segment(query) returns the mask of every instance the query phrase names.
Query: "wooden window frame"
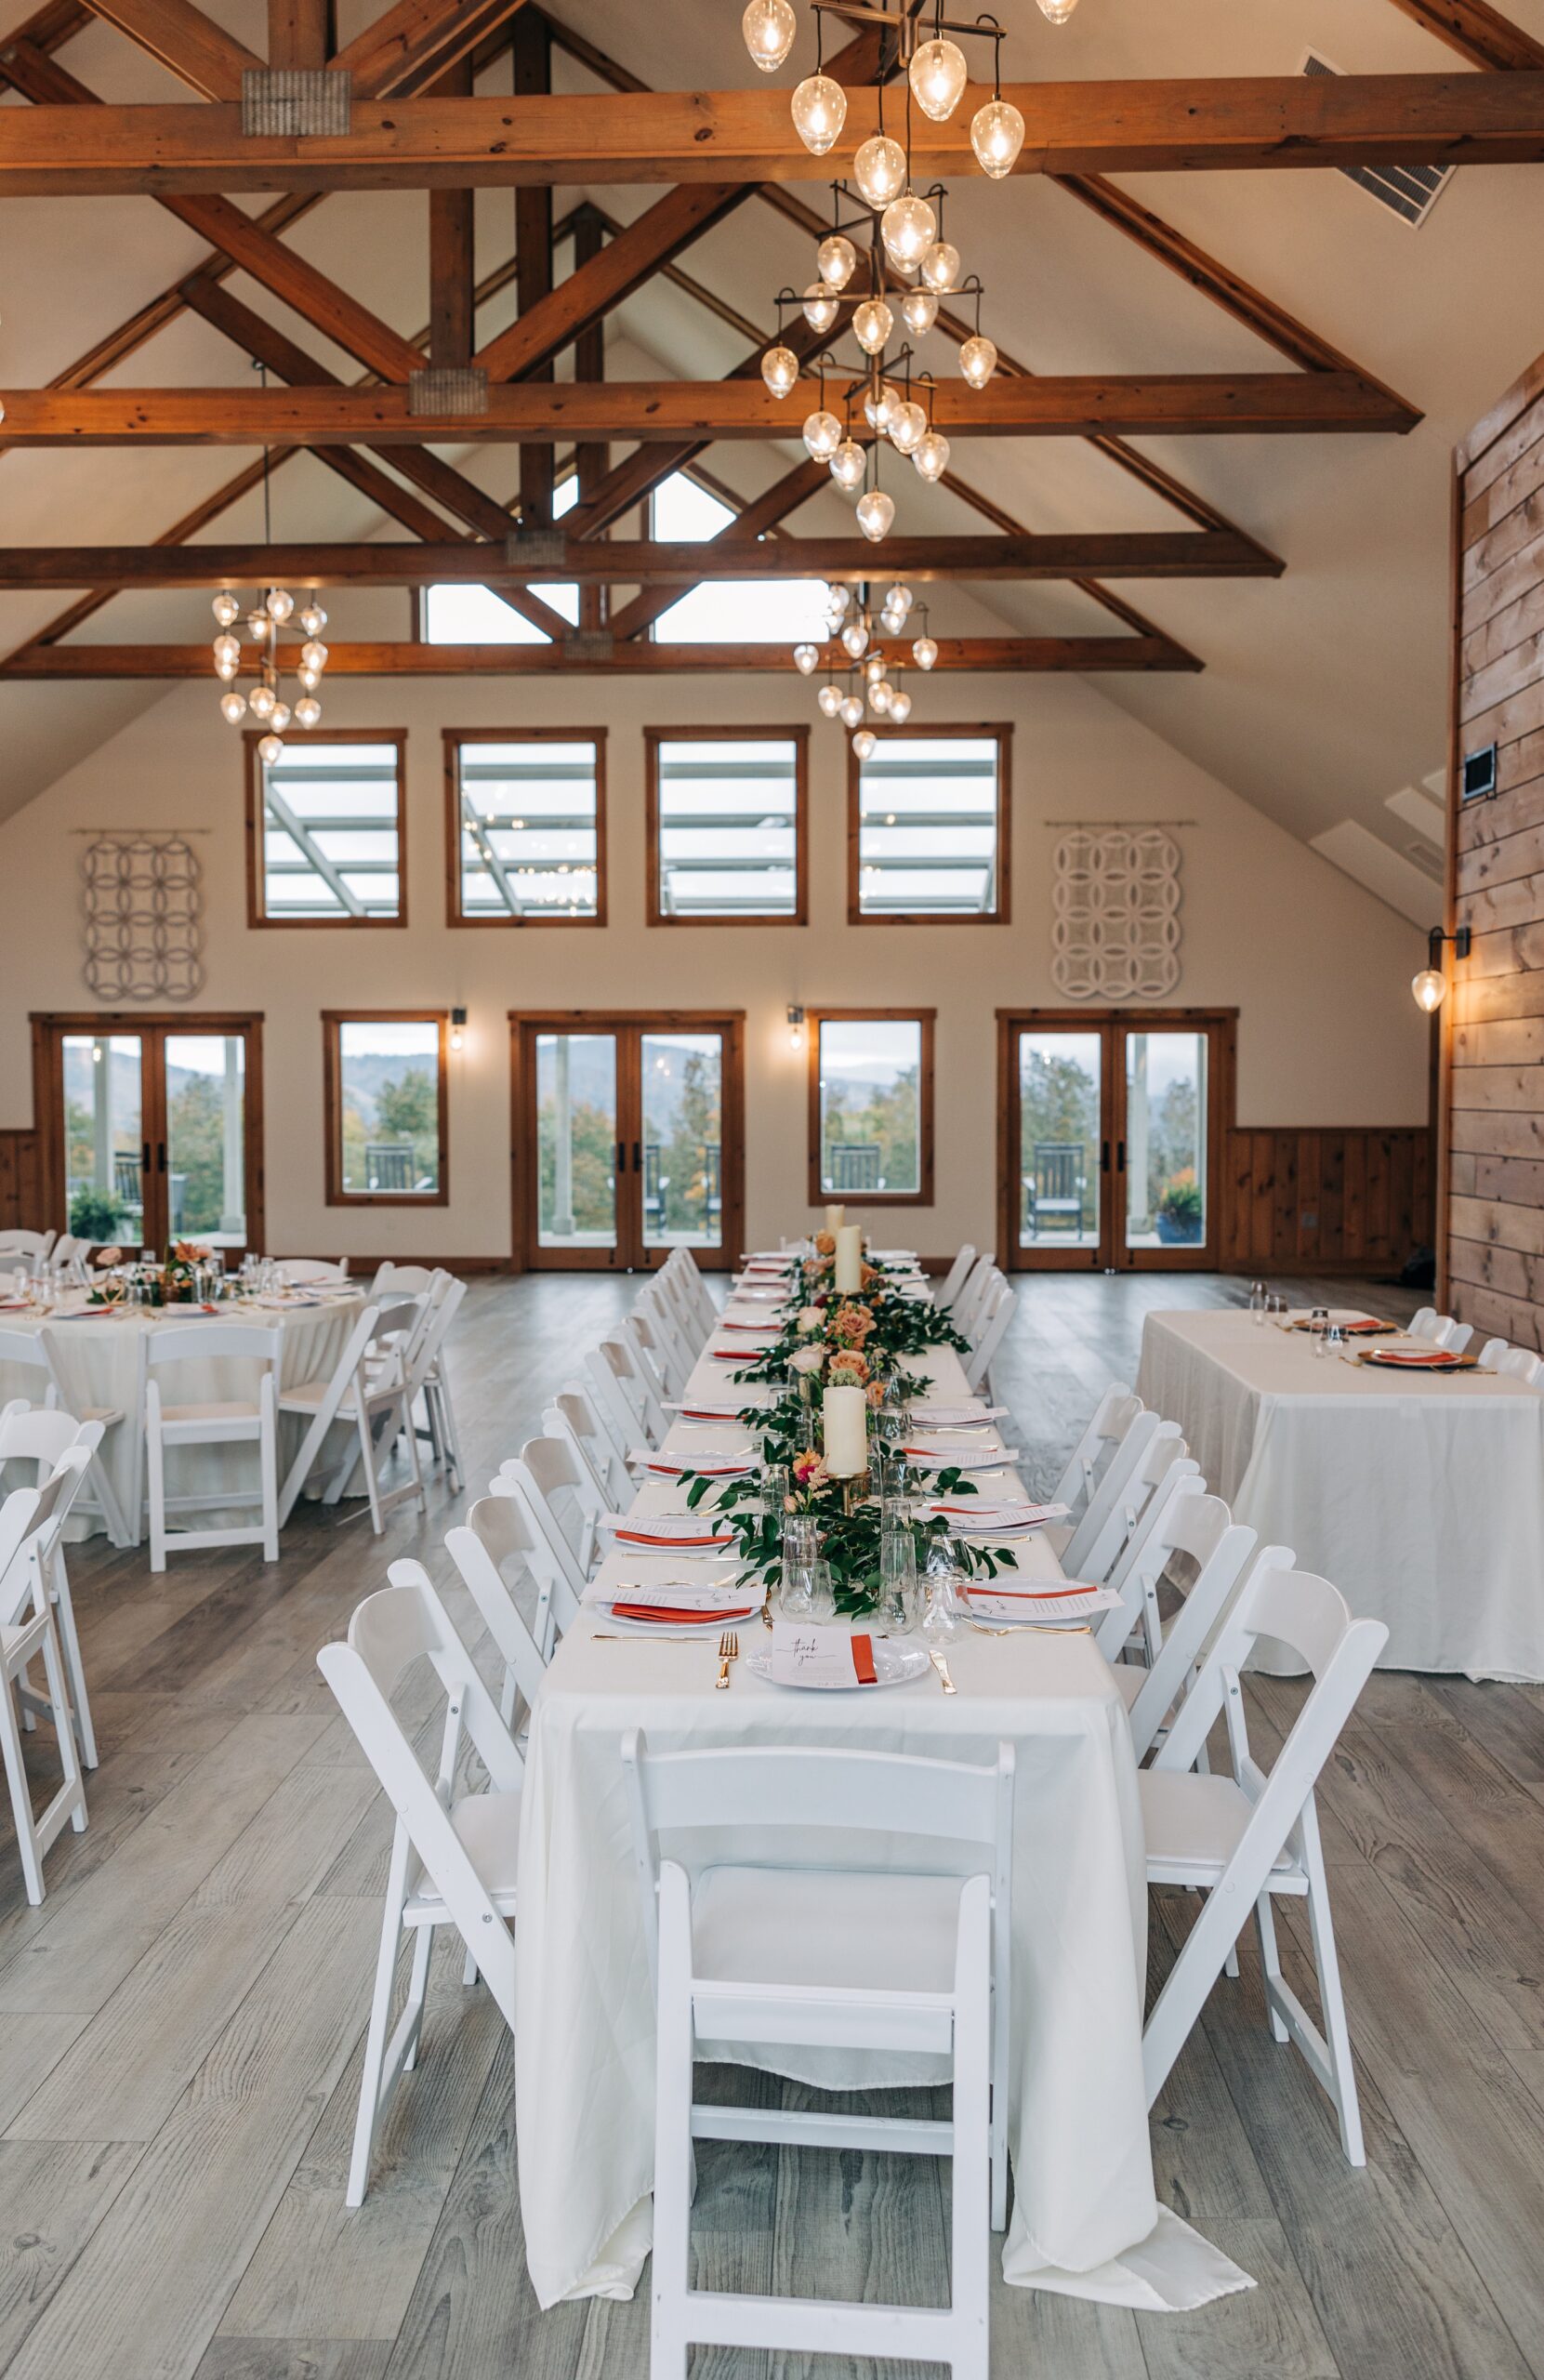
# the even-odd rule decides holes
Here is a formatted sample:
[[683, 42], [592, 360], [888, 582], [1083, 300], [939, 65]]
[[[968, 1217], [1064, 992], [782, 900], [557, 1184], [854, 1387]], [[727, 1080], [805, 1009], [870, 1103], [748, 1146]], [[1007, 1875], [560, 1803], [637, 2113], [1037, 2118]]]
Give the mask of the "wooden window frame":
[[996, 854], [997, 906], [990, 913], [895, 912], [864, 913], [861, 904], [861, 829], [859, 790], [862, 764], [849, 738], [847, 757], [848, 923], [851, 926], [917, 928], [991, 927], [1011, 923], [1010, 821], [1012, 722], [926, 722], [919, 725], [910, 721], [904, 727], [873, 725], [870, 730], [878, 740], [914, 740], [917, 738], [958, 740], [994, 738], [997, 744]]
[[[877, 1008], [845, 1006], [812, 1008], [806, 1012], [808, 1041], [808, 1204], [815, 1208], [838, 1198], [853, 1207], [930, 1207], [934, 1202], [934, 1061], [936, 1009], [919, 1007]], [[825, 1023], [915, 1022], [920, 1025], [919, 1129], [919, 1188], [914, 1192], [836, 1193], [823, 1187], [821, 1117], [821, 1037]]]
[[[325, 1158], [325, 1205], [347, 1208], [399, 1207], [418, 1210], [449, 1205], [448, 1087], [448, 1010], [423, 1008], [398, 1010], [377, 1007], [323, 1012]], [[342, 1186], [341, 1120], [342, 1117], [340, 1026], [352, 1024], [432, 1024], [438, 1027], [438, 1184], [433, 1193], [349, 1191]]]
[[[795, 928], [809, 923], [809, 881], [808, 853], [810, 725], [806, 722], [795, 725], [647, 727], [643, 730], [645, 752], [645, 826], [646, 842], [645, 923], [649, 926], [729, 928]], [[696, 916], [669, 915], [661, 910], [659, 747], [665, 742], [788, 742], [795, 746], [795, 904], [787, 914], [747, 916], [731, 912]]]
[[244, 730], [247, 922], [250, 930], [401, 930], [408, 925], [408, 866], [405, 752], [408, 732], [405, 728], [314, 728], [303, 733], [308, 744], [393, 744], [396, 747], [397, 823], [399, 901], [398, 911], [389, 917], [320, 916], [269, 917], [261, 902], [264, 875], [262, 805], [262, 762], [256, 747], [266, 729]]
[[[607, 726], [577, 726], [442, 728], [444, 794], [446, 925], [453, 930], [525, 931], [531, 929], [592, 930], [608, 924], [607, 763]], [[590, 743], [595, 750], [597, 912], [589, 918], [535, 912], [521, 916], [470, 917], [461, 911], [461, 832], [458, 752], [460, 746], [501, 743]]]
[[257, 1253], [266, 1246], [264, 1142], [263, 1042], [264, 1012], [205, 1012], [191, 1009], [177, 1012], [152, 1010], [31, 1013], [33, 1101], [43, 1217], [59, 1216], [60, 1228], [68, 1228], [61, 1162], [64, 1119], [60, 1056], [63, 1037], [80, 1035], [106, 1038], [154, 1030], [191, 1038], [240, 1034], [245, 1038], [246, 1104], [244, 1150], [247, 1249]]

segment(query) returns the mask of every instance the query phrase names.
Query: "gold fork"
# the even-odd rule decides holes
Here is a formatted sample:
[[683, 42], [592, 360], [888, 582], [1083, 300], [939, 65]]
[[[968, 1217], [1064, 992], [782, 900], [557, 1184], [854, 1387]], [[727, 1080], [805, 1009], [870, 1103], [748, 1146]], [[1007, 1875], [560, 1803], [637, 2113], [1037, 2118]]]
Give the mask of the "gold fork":
[[728, 1689], [730, 1683], [730, 1664], [738, 1658], [737, 1631], [727, 1629], [721, 1633], [719, 1649], [719, 1664], [715, 1687], [719, 1690]]

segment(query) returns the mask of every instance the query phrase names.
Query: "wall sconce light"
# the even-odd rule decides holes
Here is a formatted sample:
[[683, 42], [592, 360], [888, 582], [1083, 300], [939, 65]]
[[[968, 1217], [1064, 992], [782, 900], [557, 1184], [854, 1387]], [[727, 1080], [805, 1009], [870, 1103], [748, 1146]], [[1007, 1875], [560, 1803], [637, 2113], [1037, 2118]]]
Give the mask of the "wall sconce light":
[[804, 1047], [804, 1025], [805, 1012], [802, 1006], [790, 1004], [786, 1011], [790, 1049], [797, 1051]]
[[463, 1046], [465, 1027], [468, 1012], [465, 1007], [455, 1007], [451, 1012], [451, 1022], [450, 1047], [453, 1051], [459, 1051]]
[[1468, 925], [1458, 928], [1451, 935], [1441, 929], [1432, 929], [1429, 938], [1428, 965], [1412, 978], [1411, 989], [1418, 1006], [1428, 1014], [1433, 1014], [1444, 1001], [1448, 988], [1446, 976], [1442, 966], [1443, 946], [1445, 942], [1452, 942], [1455, 959], [1466, 959], [1471, 953], [1471, 931]]

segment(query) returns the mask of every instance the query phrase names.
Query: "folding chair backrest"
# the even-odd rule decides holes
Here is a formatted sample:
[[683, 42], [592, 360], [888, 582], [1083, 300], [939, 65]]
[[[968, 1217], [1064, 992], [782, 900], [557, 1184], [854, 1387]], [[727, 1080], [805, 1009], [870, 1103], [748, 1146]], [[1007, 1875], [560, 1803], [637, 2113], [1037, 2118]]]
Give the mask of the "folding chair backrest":
[[[1224, 1501], [1206, 1493], [1204, 1482], [1194, 1478], [1182, 1480], [1158, 1530], [1165, 1551], [1158, 1575], [1182, 1554], [1194, 1567], [1194, 1577], [1166, 1633], [1161, 1630], [1155, 1590], [1150, 1606], [1148, 1675], [1129, 1712], [1138, 1761], [1145, 1757], [1167, 1716], [1184, 1693], [1187, 1681], [1230, 1609], [1257, 1550], [1256, 1532], [1234, 1521]], [[1272, 1547], [1264, 1559], [1291, 1561], [1288, 1550]]]
[[[654, 1753], [641, 1731], [634, 1727], [622, 1739], [636, 1859], [653, 1961], [657, 1943], [655, 1907], [660, 1836], [726, 1826], [833, 1831], [834, 1868], [856, 1864], [845, 1857], [855, 1836], [901, 1836], [984, 1847], [988, 1855], [974, 1871], [993, 1875], [999, 1982], [1005, 1990], [1010, 1902], [1014, 1756], [1011, 1745], [999, 1742], [996, 1762], [989, 1766], [809, 1745], [795, 1747], [752, 1746]], [[924, 1871], [909, 1844], [903, 1865], [909, 1874]], [[941, 1858], [939, 1871], [966, 1872]], [[811, 1868], [819, 1864], [801, 1858], [788, 1864]]]
[[680, 1396], [691, 1369], [691, 1360], [678, 1334], [674, 1320], [656, 1288], [652, 1284], [640, 1292], [634, 1308], [634, 1316], [641, 1326], [649, 1353], [667, 1396]]
[[1076, 1514], [1085, 1509], [1100, 1473], [1139, 1412], [1143, 1409], [1142, 1402], [1125, 1384], [1115, 1384], [1105, 1392], [1078, 1441], [1053, 1492], [1053, 1500], [1068, 1504]]
[[105, 1431], [100, 1421], [79, 1422], [59, 1408], [32, 1408], [19, 1401], [0, 1410], [0, 1466], [12, 1461], [29, 1461], [37, 1466], [37, 1485], [51, 1472], [71, 1446], [83, 1445], [90, 1457], [99, 1445]]
[[613, 1508], [585, 1458], [563, 1436], [542, 1435], [524, 1443], [520, 1458], [573, 1553], [581, 1579], [587, 1577], [596, 1546], [597, 1533], [601, 1517]]
[[601, 1359], [614, 1378], [634, 1431], [651, 1447], [659, 1447], [667, 1432], [667, 1418], [654, 1382], [648, 1377], [640, 1360], [638, 1350], [625, 1325], [621, 1330], [601, 1340], [600, 1353]]
[[410, 1352], [407, 1367], [408, 1384], [415, 1394], [424, 1383], [438, 1360], [451, 1326], [467, 1293], [466, 1284], [446, 1272], [437, 1273], [428, 1298], [423, 1327]]
[[421, 1295], [430, 1289], [434, 1276], [434, 1269], [424, 1265], [401, 1264], [387, 1259], [378, 1266], [368, 1295], [374, 1303], [389, 1297], [394, 1299]]
[[564, 1633], [576, 1618], [586, 1580], [568, 1538], [522, 1458], [508, 1460], [489, 1484], [489, 1494], [514, 1500], [532, 1541], [525, 1557], [538, 1586], [538, 1626], [533, 1631], [545, 1657], [549, 1653], [553, 1629]]
[[350, 1260], [346, 1257], [338, 1261], [293, 1259], [283, 1260], [279, 1269], [289, 1283], [296, 1286], [316, 1283], [342, 1283], [348, 1279]]
[[1473, 1334], [1473, 1325], [1448, 1318], [1440, 1342], [1445, 1351], [1456, 1355], [1466, 1353]]
[[973, 1243], [963, 1243], [959, 1249], [936, 1295], [936, 1303], [943, 1311], [952, 1307], [976, 1259], [977, 1251]]
[[[536, 1620], [540, 1626], [543, 1606], [541, 1591], [533, 1559], [533, 1536], [515, 1498], [491, 1495], [475, 1501], [465, 1521], [446, 1532], [445, 1548], [468, 1591], [514, 1685], [528, 1707], [534, 1704], [547, 1659], [519, 1609], [514, 1592], [515, 1579], [523, 1573], [534, 1590]], [[515, 1705], [508, 1696], [501, 1714], [509, 1724]]]
[[1438, 1316], [1434, 1307], [1427, 1306], [1419, 1309], [1406, 1327], [1407, 1335], [1419, 1339], [1439, 1340], [1442, 1325], [1446, 1318]]
[[[606, 1341], [588, 1354], [584, 1361], [598, 1405], [605, 1415], [614, 1439], [624, 1455], [638, 1443], [651, 1441], [640, 1398], [632, 1381], [630, 1360], [621, 1343]], [[619, 1357], [626, 1359], [626, 1372]]]
[[278, 1329], [217, 1319], [206, 1323], [164, 1324], [144, 1335], [144, 1362], [151, 1372], [182, 1362], [217, 1359], [255, 1362], [276, 1374], [282, 1358], [283, 1332]]
[[688, 1250], [678, 1246], [671, 1252], [662, 1271], [661, 1277], [669, 1276], [677, 1286], [683, 1304], [695, 1317], [700, 1328], [709, 1328], [716, 1310], [708, 1289], [695, 1260]]
[[1506, 1369], [1505, 1358], [1513, 1352], [1503, 1338], [1494, 1337], [1485, 1342], [1479, 1353], [1478, 1361], [1481, 1367], [1499, 1370]]
[[[470, 1739], [496, 1791], [517, 1792], [523, 1777], [521, 1756], [420, 1564], [404, 1560], [389, 1566], [390, 1585], [366, 1598], [352, 1615], [347, 1642], [328, 1644], [318, 1653], [319, 1665], [397, 1814], [399, 1832], [405, 1831], [415, 1867], [430, 1877], [511, 2027], [514, 2021], [514, 1959], [512, 1939], [451, 1820], [448, 1808], [463, 1730]], [[403, 1673], [420, 1658], [431, 1662], [445, 1694], [445, 1719], [438, 1777], [428, 1776], [389, 1704]], [[410, 1874], [409, 1890], [417, 1888], [416, 1872]]]
[[[1116, 1659], [1135, 1629], [1155, 1609], [1157, 1585], [1173, 1550], [1168, 1532], [1176, 1523], [1172, 1508], [1177, 1498], [1206, 1495], [1207, 1486], [1194, 1461], [1176, 1453], [1173, 1440], [1159, 1440], [1155, 1433], [1141, 1469], [1151, 1472], [1150, 1488], [1142, 1513], [1102, 1582], [1123, 1598], [1120, 1607], [1107, 1612], [1096, 1631], [1099, 1646], [1112, 1661]], [[1150, 1624], [1147, 1630], [1150, 1655], [1155, 1639]]]
[[665, 1403], [673, 1395], [668, 1377], [669, 1368], [656, 1333], [648, 1316], [635, 1308], [620, 1325], [621, 1333], [633, 1355], [639, 1375], [650, 1391], [663, 1422]]
[[984, 1382], [994, 1356], [1010, 1323], [1017, 1302], [1017, 1295], [1003, 1275], [996, 1274], [978, 1312], [970, 1349], [963, 1366], [968, 1385], [974, 1391]]
[[[52, 1540], [56, 1514], [61, 1519], [80, 1484], [76, 1468], [67, 1456], [40, 1487], [16, 1490], [0, 1504], [0, 1625], [13, 1626], [41, 1588], [37, 1557], [46, 1554]], [[83, 1448], [79, 1470], [83, 1471], [90, 1457]]]
[[951, 1317], [957, 1328], [969, 1337], [996, 1266], [995, 1253], [987, 1250], [978, 1257], [956, 1300]]
[[562, 1440], [591, 1475], [603, 1510], [625, 1509], [632, 1491], [626, 1463], [604, 1427], [588, 1394], [576, 1384], [570, 1384], [561, 1390], [542, 1414], [543, 1435]]
[[49, 1333], [40, 1330], [36, 1332], [7, 1331], [0, 1342], [0, 1355], [6, 1363], [38, 1374], [37, 1387], [43, 1403], [47, 1408], [57, 1408], [64, 1401], [48, 1349]]
[[1530, 1385], [1539, 1385], [1544, 1374], [1544, 1358], [1526, 1348], [1509, 1346], [1496, 1362], [1495, 1368], [1503, 1375], [1516, 1378]]
[[1060, 1559], [1067, 1577], [1099, 1583], [1107, 1578], [1169, 1462], [1186, 1455], [1178, 1424], [1165, 1421], [1145, 1408], [1135, 1416], [1112, 1453]]
[[53, 1231], [43, 1233], [23, 1229], [8, 1229], [0, 1233], [0, 1266], [8, 1259], [20, 1257], [46, 1259], [57, 1236]]
[[693, 1268], [680, 1268], [670, 1260], [654, 1277], [661, 1295], [666, 1300], [683, 1344], [692, 1357], [699, 1354], [712, 1325], [712, 1307], [704, 1291], [699, 1299], [700, 1280]]

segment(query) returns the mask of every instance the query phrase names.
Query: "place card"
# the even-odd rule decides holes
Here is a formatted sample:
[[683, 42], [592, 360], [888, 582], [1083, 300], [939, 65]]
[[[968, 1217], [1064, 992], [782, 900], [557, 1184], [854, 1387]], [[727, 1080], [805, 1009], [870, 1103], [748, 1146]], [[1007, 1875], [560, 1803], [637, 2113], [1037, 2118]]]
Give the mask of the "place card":
[[787, 1621], [773, 1622], [771, 1674], [774, 1683], [791, 1686], [848, 1686], [876, 1683], [872, 1640], [867, 1634], [851, 1634], [844, 1630]]

